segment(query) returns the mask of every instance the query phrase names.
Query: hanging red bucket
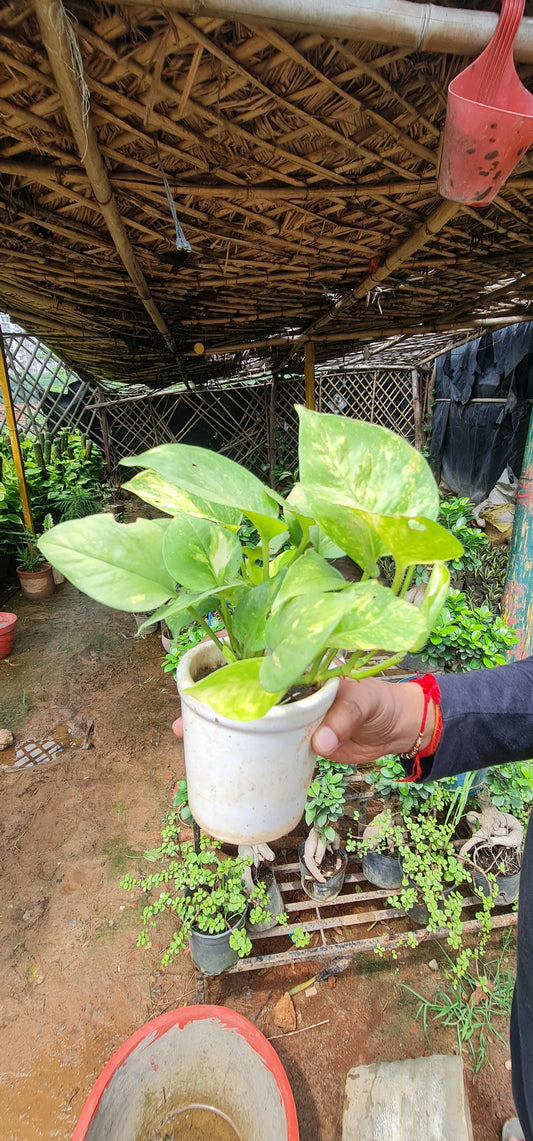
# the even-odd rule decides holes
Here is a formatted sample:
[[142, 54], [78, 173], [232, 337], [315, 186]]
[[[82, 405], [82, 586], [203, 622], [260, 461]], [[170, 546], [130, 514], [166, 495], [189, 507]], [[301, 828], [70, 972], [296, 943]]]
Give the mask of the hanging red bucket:
[[17, 621], [17, 615], [9, 612], [0, 612], [0, 659], [6, 658], [11, 652], [13, 646], [14, 632]]
[[122, 1045], [105, 1067], [88, 1097], [71, 1141], [128, 1141], [140, 1137], [150, 1138], [169, 1133], [181, 1137], [213, 1136], [242, 1141], [298, 1141], [299, 1134], [294, 1099], [282, 1064], [268, 1041], [252, 1023], [229, 1008], [205, 1005], [172, 1010], [147, 1023]]
[[482, 54], [450, 83], [448, 90], [447, 111], [439, 179], [439, 191], [442, 196], [469, 205], [487, 205], [494, 197], [533, 140], [533, 96], [520, 81], [513, 62], [513, 45], [523, 13], [525, 0], [502, 0], [501, 15], [494, 35]]

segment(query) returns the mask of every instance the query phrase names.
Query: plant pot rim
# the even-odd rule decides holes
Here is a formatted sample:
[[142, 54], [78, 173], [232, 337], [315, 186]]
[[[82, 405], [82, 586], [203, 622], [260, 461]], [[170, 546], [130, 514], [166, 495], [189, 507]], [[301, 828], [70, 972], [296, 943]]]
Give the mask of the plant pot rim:
[[13, 628], [18, 620], [18, 616], [11, 612], [0, 612], [0, 634], [7, 634]]
[[273, 706], [263, 717], [247, 721], [230, 718], [218, 713], [206, 702], [201, 702], [190, 694], [184, 694], [183, 690], [194, 685], [195, 679], [192, 674], [193, 664], [197, 671], [206, 668], [227, 665], [226, 661], [213, 641], [199, 643], [186, 652], [179, 662], [176, 671], [176, 682], [181, 701], [187, 704], [206, 720], [232, 728], [238, 728], [242, 731], [254, 732], [259, 724], [264, 732], [277, 732], [288, 722], [294, 727], [305, 727], [314, 716], [319, 717], [330, 705], [339, 683], [339, 677], [330, 678], [317, 690], [308, 696], [288, 704]]
[[40, 574], [44, 572], [47, 572], [52, 569], [52, 565], [47, 561], [43, 560], [38, 567], [33, 570], [26, 570], [21, 566], [16, 566], [16, 573], [19, 575], [27, 575]]
[[287, 1141], [298, 1141], [299, 1136], [295, 1102], [287, 1076], [280, 1060], [274, 1049], [262, 1033], [248, 1020], [230, 1008], [212, 1005], [196, 1005], [170, 1010], [146, 1023], [121, 1045], [104, 1067], [88, 1096], [73, 1134], [72, 1141], [84, 1141], [99, 1107], [100, 1101], [113, 1078], [136, 1048], [144, 1043], [148, 1046], [176, 1025], [183, 1030], [189, 1023], [207, 1020], [221, 1023], [223, 1027], [241, 1036], [261, 1059], [274, 1078], [287, 1119]]

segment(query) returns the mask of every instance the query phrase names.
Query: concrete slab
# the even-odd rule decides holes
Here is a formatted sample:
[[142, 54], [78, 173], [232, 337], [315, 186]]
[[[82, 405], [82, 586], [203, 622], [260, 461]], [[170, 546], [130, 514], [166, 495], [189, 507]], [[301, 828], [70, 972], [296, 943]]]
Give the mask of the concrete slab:
[[435, 1055], [427, 1058], [413, 1059], [355, 1067], [348, 1074], [345, 1092], [342, 1141], [473, 1141], [473, 1135], [461, 1057]]

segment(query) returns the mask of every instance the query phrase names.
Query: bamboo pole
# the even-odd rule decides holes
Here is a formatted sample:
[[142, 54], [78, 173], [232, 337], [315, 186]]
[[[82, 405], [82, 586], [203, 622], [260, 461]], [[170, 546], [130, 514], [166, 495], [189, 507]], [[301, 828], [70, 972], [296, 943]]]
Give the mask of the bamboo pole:
[[314, 343], [311, 341], [306, 341], [304, 349], [304, 365], [305, 387], [305, 401], [307, 409], [316, 410], [315, 391], [315, 364]]
[[[202, 0], [199, 9], [199, 0], [165, 0], [165, 8], [184, 13], [192, 18], [212, 16], [252, 24], [267, 23], [278, 29], [287, 29], [306, 34], [319, 33], [358, 42], [366, 41], [404, 47], [415, 50], [475, 56], [487, 45], [495, 30], [498, 19], [496, 13], [446, 8], [426, 3], [415, 3], [408, 0], [337, 0], [330, 4], [324, 4], [319, 0]], [[514, 44], [515, 59], [519, 62], [533, 63], [533, 18], [522, 18]], [[138, 5], [147, 10], [161, 11], [157, 0], [110, 0], [111, 6]]]
[[17, 476], [24, 520], [27, 531], [34, 535], [35, 531], [26, 480], [21, 448], [18, 433], [8, 372], [7, 359], [2, 330], [0, 326], [0, 388], [5, 409], [6, 421], [8, 428], [12, 453]]
[[503, 621], [514, 630], [518, 636], [518, 643], [508, 651], [508, 660], [521, 659], [533, 654], [533, 412], [532, 410], [524, 453], [521, 474], [519, 483], [511, 541], [508, 573], [502, 603]]
[[163, 337], [169, 349], [175, 351], [170, 331], [151, 294], [126, 232], [100, 151], [88, 108], [83, 101], [87, 92], [78, 45], [61, 0], [35, 0], [35, 9], [38, 19], [42, 38], [68, 121], [91, 186], [120, 258], [151, 320]]
[[414, 422], [415, 440], [415, 447], [420, 453], [424, 445], [423, 418], [423, 411], [420, 396], [420, 391], [419, 374], [417, 368], [412, 368], [411, 373]]

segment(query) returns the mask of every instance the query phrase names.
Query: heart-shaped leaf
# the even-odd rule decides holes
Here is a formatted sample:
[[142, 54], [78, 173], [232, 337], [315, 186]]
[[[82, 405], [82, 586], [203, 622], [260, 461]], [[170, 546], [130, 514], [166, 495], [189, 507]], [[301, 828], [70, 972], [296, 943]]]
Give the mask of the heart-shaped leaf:
[[259, 479], [245, 468], [224, 456], [204, 448], [182, 444], [163, 444], [136, 457], [129, 457], [120, 461], [127, 466], [153, 469], [169, 483], [179, 489], [183, 489], [199, 499], [237, 509], [248, 517], [262, 534], [269, 538], [285, 528], [285, 523], [278, 518], [279, 513], [278, 506], [268, 494], [266, 489]]
[[346, 608], [344, 589], [339, 593], [320, 594], [305, 598], [299, 597], [290, 600], [276, 610], [267, 623], [266, 632], [267, 646], [273, 652], [264, 658], [260, 674], [260, 682], [267, 691], [285, 690], [300, 680], [305, 671], [327, 645], [328, 637], [339, 621]]
[[235, 608], [231, 623], [233, 636], [242, 649], [243, 656], [250, 654], [260, 654], [266, 647], [266, 623], [271, 611], [272, 604], [281, 585], [282, 576], [264, 581], [247, 591]]
[[226, 527], [238, 529], [242, 518], [242, 511], [220, 504], [209, 503], [191, 494], [185, 489], [179, 488], [165, 480], [157, 471], [146, 469], [136, 475], [122, 486], [134, 493], [141, 499], [171, 515], [183, 512], [220, 522]]
[[110, 514], [100, 514], [62, 523], [42, 535], [38, 542], [39, 548], [48, 560], [74, 585], [98, 601], [117, 609], [133, 612], [149, 611], [162, 604], [173, 595], [175, 582], [165, 566], [162, 550], [166, 529], [154, 521], [139, 519], [133, 524], [118, 524]]
[[395, 596], [377, 581], [353, 584], [343, 595], [349, 609], [328, 637], [327, 644], [329, 649], [401, 651], [407, 651], [422, 637], [427, 636], [426, 619], [415, 606]]
[[439, 506], [438, 489], [426, 459], [399, 436], [385, 428], [333, 414], [317, 413], [299, 406], [297, 410], [300, 419], [299, 454], [301, 482], [306, 499], [310, 488], [319, 489], [322, 497], [326, 497], [329, 491], [336, 493], [339, 500], [349, 506], [373, 513], [392, 515], [423, 516], [430, 519], [437, 519]]
[[295, 561], [289, 567], [275, 600], [273, 610], [292, 598], [340, 589], [346, 585], [346, 581], [340, 572], [331, 566], [325, 559], [312, 549], [308, 549]]
[[431, 563], [459, 558], [464, 550], [459, 540], [444, 527], [430, 519], [419, 517], [393, 517], [380, 515], [372, 517], [373, 525], [388, 551], [393, 556], [396, 565], [405, 568], [412, 565]]
[[284, 691], [266, 693], [259, 680], [259, 674], [264, 658], [255, 658], [240, 661], [220, 668], [183, 692], [211, 706], [216, 712], [226, 717], [241, 721], [255, 720], [264, 716], [268, 710], [278, 703]]
[[213, 521], [198, 517], [181, 514], [173, 518], [166, 529], [163, 544], [163, 555], [169, 572], [182, 586], [195, 591], [213, 590], [234, 580], [240, 567], [242, 555], [241, 545], [236, 535]]

